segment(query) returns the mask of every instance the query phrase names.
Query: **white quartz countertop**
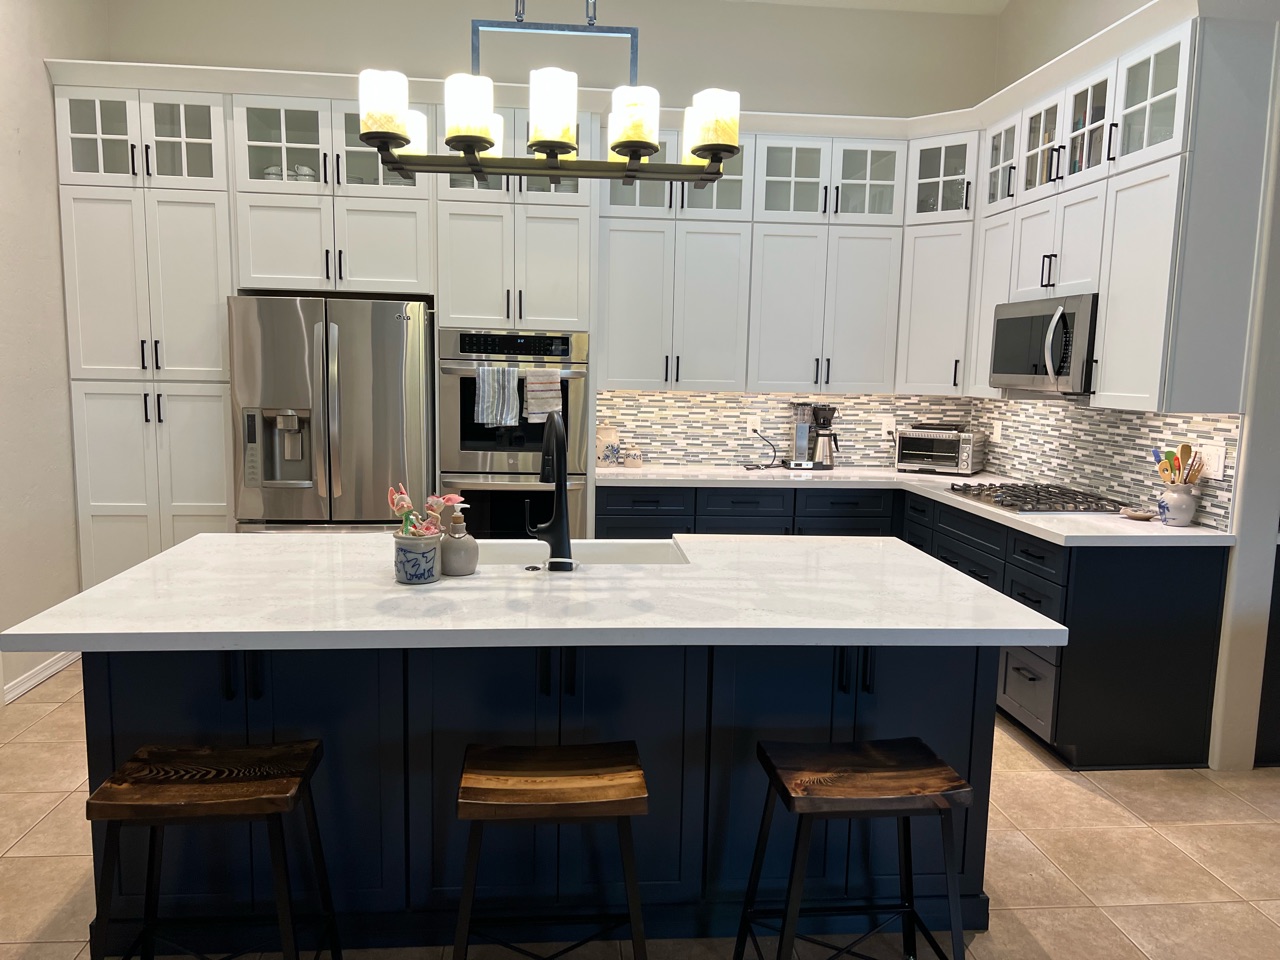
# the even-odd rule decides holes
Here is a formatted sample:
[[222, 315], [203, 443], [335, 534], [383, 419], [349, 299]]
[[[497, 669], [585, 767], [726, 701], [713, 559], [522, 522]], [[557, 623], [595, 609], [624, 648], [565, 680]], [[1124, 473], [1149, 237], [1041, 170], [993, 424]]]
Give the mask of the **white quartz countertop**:
[[782, 469], [748, 471], [739, 466], [669, 466], [647, 465], [639, 468], [596, 468], [595, 477], [598, 486], [736, 487], [743, 488], [766, 486], [887, 489], [905, 489], [1062, 546], [1224, 546], [1236, 543], [1235, 535], [1203, 526], [1167, 527], [1157, 521], [1139, 522], [1108, 514], [1020, 514], [955, 494], [949, 489], [953, 482], [986, 483], [1017, 482], [996, 474], [984, 473], [971, 477], [959, 477], [902, 473], [890, 468], [838, 467], [829, 471], [789, 471]]
[[[676, 536], [675, 543], [688, 563], [640, 565], [588, 564], [571, 573], [529, 572], [521, 564], [483, 564], [475, 576], [413, 587], [395, 583], [391, 535], [282, 534], [269, 536], [202, 533], [0, 634], [0, 650], [73, 650], [80, 651], [573, 646], [582, 645], [1065, 645], [1067, 629], [895, 538]], [[494, 553], [511, 541], [490, 541]]]

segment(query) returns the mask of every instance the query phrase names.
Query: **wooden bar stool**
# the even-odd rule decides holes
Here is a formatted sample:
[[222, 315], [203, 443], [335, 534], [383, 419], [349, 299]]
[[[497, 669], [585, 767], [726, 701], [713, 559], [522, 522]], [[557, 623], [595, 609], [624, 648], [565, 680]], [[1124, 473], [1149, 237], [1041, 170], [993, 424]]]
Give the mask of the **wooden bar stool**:
[[[858, 943], [897, 917], [902, 919], [903, 958], [916, 958], [916, 932], [920, 933], [940, 960], [948, 958], [916, 910], [911, 855], [911, 817], [929, 815], [940, 817], [951, 929], [952, 959], [964, 958], [963, 929], [960, 910], [959, 871], [952, 809], [972, 804], [973, 788], [917, 738], [837, 744], [758, 743], [758, 758], [770, 779], [733, 957], [742, 960], [749, 937], [759, 951], [752, 926], [756, 921], [781, 919], [777, 958], [791, 960], [799, 918], [806, 915], [893, 914], [862, 938], [843, 948], [809, 937], [800, 938], [851, 956]], [[802, 908], [802, 891], [814, 819], [860, 819], [892, 816], [898, 823], [900, 898], [899, 903]], [[784, 909], [765, 910], [755, 906], [774, 808], [779, 795], [788, 810], [799, 817]]]
[[[588, 917], [573, 916], [571, 921], [601, 924], [600, 930], [554, 955], [559, 956], [592, 941], [625, 924], [630, 924], [634, 960], [647, 960], [630, 817], [648, 813], [648, 793], [635, 742], [538, 747], [490, 746], [467, 746], [457, 803], [457, 817], [471, 823], [453, 955], [454, 960], [466, 960], [485, 822], [513, 821], [564, 824], [615, 819], [616, 823], [628, 908], [627, 914], [600, 914]], [[515, 918], [486, 918], [490, 923], [521, 922]], [[511, 949], [508, 942], [486, 935], [487, 939]], [[543, 916], [534, 919], [543, 923], [563, 918]], [[515, 951], [525, 956], [535, 956], [522, 949]]]
[[91, 939], [91, 960], [104, 960], [122, 825], [148, 826], [149, 834], [143, 928], [125, 953], [126, 960], [138, 949], [142, 960], [154, 958], [164, 829], [170, 825], [235, 821], [264, 821], [267, 827], [282, 951], [285, 960], [298, 960], [283, 823], [283, 816], [302, 806], [332, 960], [342, 960], [337, 925], [309, 781], [322, 756], [322, 744], [317, 739], [277, 745], [223, 748], [143, 746], [88, 798], [86, 819], [106, 821], [106, 840], [97, 880], [97, 914]]

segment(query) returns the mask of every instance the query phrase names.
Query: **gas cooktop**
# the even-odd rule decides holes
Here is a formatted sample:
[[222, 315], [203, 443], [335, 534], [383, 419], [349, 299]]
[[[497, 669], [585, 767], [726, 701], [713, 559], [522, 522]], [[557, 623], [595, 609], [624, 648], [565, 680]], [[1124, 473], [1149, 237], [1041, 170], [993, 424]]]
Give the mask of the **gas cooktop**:
[[1079, 512], [1102, 513], [1117, 513], [1129, 504], [1111, 498], [1055, 484], [1011, 483], [1001, 484], [971, 483], [954, 483], [950, 486], [953, 492], [1008, 510], [1025, 513], [1070, 513]]

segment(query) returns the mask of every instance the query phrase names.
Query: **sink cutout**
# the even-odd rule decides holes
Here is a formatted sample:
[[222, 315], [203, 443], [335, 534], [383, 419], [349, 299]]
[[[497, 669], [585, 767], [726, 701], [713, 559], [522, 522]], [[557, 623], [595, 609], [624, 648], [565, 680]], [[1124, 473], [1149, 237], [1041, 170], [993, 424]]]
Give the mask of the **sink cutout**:
[[[688, 559], [674, 540], [574, 540], [572, 544], [573, 559], [583, 566], [600, 565], [629, 565], [688, 564]], [[480, 566], [541, 564], [549, 558], [549, 548], [544, 542], [531, 540], [479, 540], [479, 562]]]

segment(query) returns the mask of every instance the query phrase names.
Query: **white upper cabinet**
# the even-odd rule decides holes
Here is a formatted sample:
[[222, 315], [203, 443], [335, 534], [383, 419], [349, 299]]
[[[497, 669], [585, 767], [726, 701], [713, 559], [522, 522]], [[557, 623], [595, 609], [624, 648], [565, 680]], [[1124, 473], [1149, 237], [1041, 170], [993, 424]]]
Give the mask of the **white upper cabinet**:
[[[609, 180], [601, 183], [601, 215], [606, 216], [617, 216], [631, 218], [640, 218], [673, 219], [677, 199], [678, 185], [656, 181], [641, 181], [628, 185], [619, 180]], [[679, 163], [679, 133], [673, 130], [661, 130], [659, 134], [659, 151], [651, 158], [651, 162], [662, 163]], [[608, 158], [623, 162], [617, 154], [610, 153]], [[607, 144], [602, 144], [602, 152], [607, 150]]]
[[1189, 22], [1119, 60], [1116, 117], [1118, 128], [1115, 168], [1118, 172], [1181, 153], [1186, 147], [1186, 117], [1194, 21]]
[[1039, 201], [1019, 206], [1014, 214], [1013, 262], [1012, 279], [1009, 300], [1014, 301], [1032, 300], [1053, 296], [1049, 275], [1054, 249], [1056, 214], [1056, 198], [1050, 197]]
[[437, 205], [438, 326], [484, 329], [510, 328], [514, 325], [513, 299], [515, 283], [515, 213], [512, 205], [442, 202]]
[[1022, 119], [1018, 114], [987, 130], [985, 137], [983, 177], [981, 181], [982, 207], [984, 216], [1000, 213], [1015, 206], [1020, 155], [1018, 143], [1018, 135]]
[[[430, 198], [433, 176], [391, 171], [381, 164], [377, 150], [360, 141], [360, 119], [358, 103], [354, 101], [331, 101], [333, 159], [332, 182], [334, 196], [341, 197], [397, 198]], [[413, 108], [423, 112], [427, 116], [429, 136], [435, 111], [430, 105], [412, 104]]]
[[59, 171], [61, 184], [133, 186], [142, 184], [141, 127], [137, 90], [60, 86], [55, 88], [55, 101]]
[[747, 350], [752, 228], [750, 224], [684, 222], [676, 225], [674, 321], [671, 351], [675, 357], [671, 386], [682, 391], [742, 391], [746, 385]]
[[907, 145], [904, 141], [850, 140], [835, 140], [832, 145], [830, 180], [832, 191], [829, 220], [833, 224], [856, 224], [897, 226], [903, 223], [906, 189]]
[[827, 243], [826, 293], [823, 346], [822, 390], [839, 393], [892, 393], [894, 388], [897, 326], [903, 230], [898, 227], [843, 226], [830, 228]]
[[1065, 176], [1060, 187], [1065, 190], [1095, 181], [1110, 174], [1116, 155], [1116, 133], [1118, 126], [1113, 122], [1116, 84], [1116, 61], [1111, 62], [1068, 87], [1063, 97], [1064, 138], [1066, 145], [1065, 162], [1059, 173]]
[[978, 220], [973, 278], [973, 310], [969, 328], [969, 355], [965, 378], [965, 396], [999, 398], [1002, 391], [989, 385], [995, 307], [1010, 301], [1010, 284], [1013, 256], [1015, 211], [1011, 210]]
[[240, 193], [236, 195], [237, 233], [238, 287], [250, 289], [288, 289], [327, 290], [333, 288], [336, 275], [334, 248], [334, 201], [328, 197]]
[[741, 137], [740, 152], [722, 164], [722, 175], [720, 179], [699, 189], [692, 183], [680, 183], [677, 211], [679, 219], [710, 221], [750, 221], [752, 217], [752, 204], [755, 162], [755, 137], [747, 135]]
[[1016, 301], [1099, 292], [1099, 277], [1107, 191], [1105, 182], [1100, 181], [1060, 193], [1056, 196], [1016, 208], [1014, 222], [1013, 273], [1010, 299]]
[[[550, 177], [538, 176], [523, 176], [515, 179], [513, 186], [513, 199], [520, 202], [536, 204], [580, 206], [591, 205], [592, 181], [560, 176], [559, 183], [553, 183]], [[592, 130], [593, 125], [591, 113], [580, 112], [578, 116], [578, 141], [579, 151], [576, 157], [566, 159], [593, 159], [596, 155], [595, 147], [596, 137]], [[532, 157], [537, 156], [527, 145], [529, 130], [529, 111], [525, 109], [515, 110], [515, 156]]]
[[1055, 194], [1062, 176], [1066, 146], [1061, 135], [1063, 130], [1062, 99], [1060, 93], [1023, 111], [1020, 145], [1021, 151], [1021, 178], [1019, 202], [1034, 201]]
[[431, 292], [435, 289], [432, 208], [430, 204], [389, 198], [341, 197], [333, 199], [334, 259], [331, 269], [335, 288], [339, 290], [401, 294]]
[[751, 315], [747, 383], [748, 390], [766, 392], [817, 392], [821, 381], [827, 257], [828, 226], [756, 224], [753, 229], [751, 284]]
[[[437, 174], [436, 197], [443, 200], [480, 201], [510, 203], [517, 184], [507, 182], [515, 178], [501, 177], [487, 177], [485, 182], [480, 182], [470, 173]], [[509, 108], [497, 108], [496, 112], [503, 117], [502, 157], [510, 157], [523, 154], [523, 143], [520, 154], [516, 152], [516, 110]], [[436, 109], [436, 152], [440, 154], [454, 153], [445, 144], [444, 110], [442, 106]]]
[[754, 195], [754, 221], [761, 222], [825, 223], [829, 220], [831, 186], [830, 182], [832, 141], [827, 139], [757, 135]]
[[973, 183], [977, 166], [978, 133], [971, 132], [911, 141], [908, 156], [909, 180], [905, 221], [907, 225], [966, 220], [973, 218]]
[[319, 195], [332, 194], [333, 126], [330, 101], [321, 99], [236, 95], [233, 99], [237, 189], [241, 191]]
[[224, 384], [159, 384], [155, 402], [156, 461], [158, 508], [162, 546], [168, 548], [199, 533], [232, 532], [230, 499], [232, 464], [232, 452], [230, 387]]
[[590, 324], [591, 217], [589, 209], [526, 205], [517, 205], [515, 209], [515, 329], [559, 331], [588, 331]]
[[973, 230], [971, 221], [906, 228], [904, 235], [901, 294], [899, 318], [896, 389], [898, 393], [956, 395], [961, 393], [962, 362], [966, 342]]
[[601, 250], [598, 269], [600, 317], [592, 347], [599, 389], [659, 390], [672, 383], [672, 344], [674, 311], [675, 223], [652, 219], [604, 219], [600, 227]]
[[224, 105], [224, 96], [220, 94], [184, 93], [145, 90], [140, 92], [140, 114], [143, 148], [142, 170], [146, 186], [167, 189], [225, 190], [227, 186]]

